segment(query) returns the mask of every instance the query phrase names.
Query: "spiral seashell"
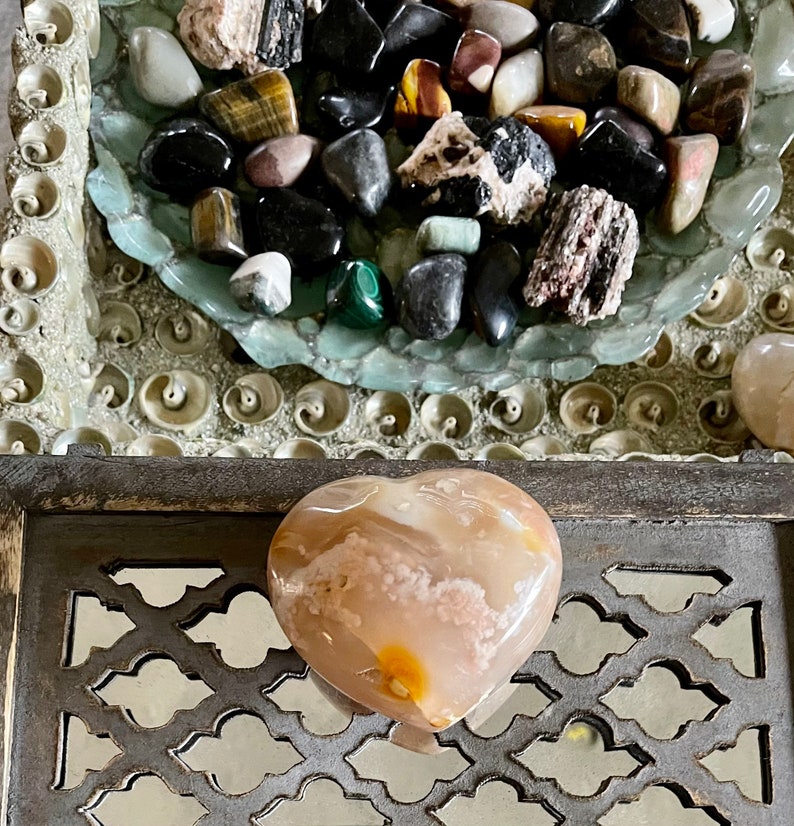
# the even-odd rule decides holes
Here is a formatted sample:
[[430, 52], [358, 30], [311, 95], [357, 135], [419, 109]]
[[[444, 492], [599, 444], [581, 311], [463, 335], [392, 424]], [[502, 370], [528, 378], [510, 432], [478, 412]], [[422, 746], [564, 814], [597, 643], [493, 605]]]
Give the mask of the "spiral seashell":
[[210, 409], [212, 399], [209, 384], [204, 378], [191, 371], [179, 369], [150, 376], [141, 387], [138, 396], [140, 406], [144, 414], [153, 424], [168, 430], [180, 430], [189, 431], [198, 425], [207, 415]]
[[242, 439], [234, 443], [226, 445], [212, 453], [212, 457], [227, 458], [250, 458], [261, 453], [262, 447], [260, 443], [251, 439]]
[[60, 46], [66, 44], [72, 37], [74, 25], [72, 14], [66, 6], [54, 0], [34, 0], [23, 7], [23, 13], [25, 26], [31, 38], [43, 46]]
[[516, 460], [526, 461], [527, 457], [521, 449], [512, 444], [504, 442], [499, 442], [486, 445], [477, 452], [475, 459], [482, 461], [493, 461]]
[[474, 419], [471, 407], [467, 401], [453, 394], [431, 394], [425, 399], [420, 408], [419, 416], [422, 426], [433, 440], [442, 439], [457, 440], [464, 439], [471, 431]]
[[737, 355], [736, 349], [733, 343], [714, 340], [705, 343], [696, 348], [692, 357], [693, 366], [696, 372], [706, 377], [716, 379], [723, 378], [730, 375]]
[[284, 441], [277, 446], [273, 454], [273, 458], [298, 459], [321, 459], [325, 458], [326, 454], [324, 447], [313, 439], [299, 437]]
[[540, 459], [551, 456], [567, 454], [569, 450], [568, 446], [558, 438], [546, 435], [540, 435], [527, 440], [520, 445], [520, 448], [527, 457], [533, 459]]
[[408, 452], [407, 459], [412, 460], [438, 461], [455, 460], [459, 460], [460, 456], [453, 446], [446, 442], [432, 441], [428, 441], [417, 445]]
[[181, 446], [174, 440], [167, 436], [156, 434], [148, 434], [139, 437], [130, 444], [127, 450], [127, 455], [132, 456], [181, 456], [183, 453]]
[[25, 354], [20, 354], [15, 361], [0, 363], [0, 403], [5, 403], [19, 405], [30, 404], [36, 401], [42, 393], [44, 384], [44, 375], [41, 367], [35, 359]]
[[690, 316], [704, 327], [725, 327], [743, 315], [747, 309], [749, 302], [749, 294], [745, 284], [733, 276], [727, 275], [719, 278], [715, 281], [707, 298]]
[[103, 431], [90, 427], [80, 427], [62, 431], [55, 440], [51, 451], [53, 455], [66, 455], [70, 445], [99, 445], [106, 455], [112, 455], [112, 445], [108, 437]]
[[376, 391], [367, 401], [364, 408], [364, 416], [367, 423], [382, 437], [400, 437], [407, 431], [412, 419], [412, 407], [407, 397], [403, 394], [391, 391]]
[[0, 248], [0, 283], [4, 289], [11, 293], [31, 298], [41, 297], [53, 287], [58, 279], [60, 270], [55, 253], [45, 242], [31, 236], [18, 236], [8, 239]]
[[794, 285], [787, 283], [768, 293], [760, 301], [760, 314], [765, 325], [775, 330], [783, 332], [794, 332]]
[[135, 309], [127, 303], [115, 301], [107, 301], [99, 320], [99, 328], [96, 336], [98, 340], [107, 341], [121, 347], [128, 347], [140, 340], [142, 333], [142, 323], [139, 315]]
[[376, 445], [365, 443], [361, 443], [348, 454], [347, 458], [352, 459], [388, 459], [388, 454], [384, 450]]
[[745, 441], [751, 435], [749, 430], [740, 417], [733, 401], [731, 392], [727, 390], [720, 390], [703, 400], [698, 409], [698, 423], [702, 431], [716, 442], [731, 444]]
[[10, 192], [11, 205], [16, 214], [23, 218], [31, 218], [41, 220], [48, 219], [57, 212], [61, 203], [61, 196], [59, 188], [51, 178], [40, 172], [20, 176], [14, 184]]
[[629, 389], [624, 400], [624, 407], [630, 423], [640, 428], [655, 431], [670, 425], [677, 417], [679, 410], [679, 404], [678, 397], [668, 385], [658, 382], [642, 382]]
[[28, 423], [11, 419], [1, 419], [0, 424], [0, 454], [9, 455], [40, 454], [41, 450], [41, 439], [37, 430]]
[[[118, 293], [136, 285], [142, 280], [145, 270], [143, 263], [134, 259], [114, 247], [109, 253], [105, 248], [101, 268], [103, 285], [107, 292]], [[91, 271], [96, 271], [93, 265]]]
[[117, 366], [113, 364], [104, 364], [95, 378], [93, 388], [89, 398], [89, 405], [105, 407], [112, 410], [123, 407], [131, 398], [133, 385], [131, 377]]
[[243, 424], [257, 424], [268, 420], [275, 416], [282, 406], [284, 398], [283, 390], [275, 378], [266, 373], [251, 373], [240, 378], [224, 394], [222, 401], [222, 407], [227, 416], [234, 421]]
[[33, 300], [26, 298], [20, 298], [0, 308], [0, 330], [9, 335], [21, 336], [26, 335], [38, 328], [41, 320], [41, 312], [38, 304]]
[[21, 131], [17, 139], [21, 155], [25, 162], [33, 166], [44, 167], [51, 166], [61, 161], [67, 146], [67, 132], [57, 124], [38, 120], [28, 122]]
[[489, 421], [497, 428], [507, 433], [524, 434], [534, 430], [542, 421], [546, 413], [546, 404], [544, 396], [538, 388], [527, 382], [522, 382], [497, 392], [496, 398], [489, 406], [488, 415]]
[[791, 271], [794, 267], [794, 233], [784, 228], [767, 227], [759, 230], [751, 236], [746, 247], [745, 254], [752, 268], [756, 270], [782, 270]]
[[296, 392], [294, 419], [300, 430], [310, 435], [325, 436], [337, 431], [347, 419], [350, 411], [350, 399], [347, 389], [336, 383], [322, 379], [305, 384]]
[[90, 69], [87, 57], [76, 64], [73, 73], [74, 98], [75, 108], [79, 121], [84, 129], [88, 129], [90, 123], [92, 90], [90, 76]]
[[578, 434], [589, 434], [609, 425], [615, 417], [617, 406], [617, 401], [613, 393], [603, 386], [593, 382], [583, 382], [569, 388], [560, 399], [559, 414], [565, 426], [572, 432]]
[[211, 334], [211, 328], [207, 321], [198, 313], [192, 310], [184, 310], [175, 312], [161, 317], [158, 321], [155, 330], [155, 338], [164, 350], [174, 355], [181, 356], [195, 355], [203, 350], [209, 342]]
[[631, 430], [616, 430], [602, 435], [593, 440], [589, 447], [589, 454], [604, 456], [611, 458], [616, 458], [625, 454], [638, 452], [651, 453], [651, 446], [643, 436]]
[[58, 106], [65, 98], [65, 88], [62, 78], [53, 68], [39, 64], [30, 64], [21, 70], [17, 76], [16, 89], [19, 96], [23, 103], [35, 110], [49, 109]]
[[653, 370], [663, 370], [671, 361], [674, 354], [674, 344], [672, 339], [666, 331], [662, 331], [660, 336], [656, 343], [638, 362]]

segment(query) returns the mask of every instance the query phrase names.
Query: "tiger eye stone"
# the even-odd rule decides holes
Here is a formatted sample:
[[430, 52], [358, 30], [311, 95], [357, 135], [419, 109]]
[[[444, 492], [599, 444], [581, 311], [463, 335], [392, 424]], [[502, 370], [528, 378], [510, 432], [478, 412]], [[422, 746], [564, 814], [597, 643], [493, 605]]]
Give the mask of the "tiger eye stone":
[[297, 107], [291, 83], [282, 70], [272, 69], [225, 86], [202, 97], [199, 104], [200, 111], [220, 129], [233, 138], [246, 143], [254, 143], [282, 135], [297, 134], [299, 130]]
[[432, 61], [423, 59], [415, 59], [409, 63], [402, 78], [394, 109], [395, 126], [399, 128], [414, 128], [423, 120], [435, 120], [452, 111], [451, 100], [442, 83], [442, 73], [440, 65]]
[[423, 731], [440, 731], [462, 718], [506, 684], [538, 645], [550, 623], [557, 603], [562, 567], [560, 543], [551, 520], [538, 503], [524, 491], [495, 475], [467, 468], [445, 468], [398, 480], [380, 477], [358, 477], [337, 481], [314, 490], [287, 513], [272, 539], [268, 559], [268, 590], [277, 620], [299, 654], [324, 680], [358, 703]]
[[247, 257], [244, 244], [239, 201], [238, 196], [229, 190], [221, 187], [212, 187], [201, 192], [197, 195], [190, 212], [191, 239], [195, 249], [201, 259], [215, 264], [237, 263]]
[[514, 113], [514, 117], [531, 128], [536, 133], [549, 145], [556, 160], [560, 160], [569, 154], [575, 147], [579, 138], [585, 129], [587, 117], [585, 112], [579, 108], [554, 105], [537, 105], [523, 108]]

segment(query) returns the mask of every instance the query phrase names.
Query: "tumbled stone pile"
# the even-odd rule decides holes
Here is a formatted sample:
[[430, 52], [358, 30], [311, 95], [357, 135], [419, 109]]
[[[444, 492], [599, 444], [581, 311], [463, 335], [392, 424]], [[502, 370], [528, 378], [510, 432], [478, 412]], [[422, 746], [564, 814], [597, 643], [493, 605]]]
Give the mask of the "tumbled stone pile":
[[[192, 243], [203, 259], [237, 267], [229, 287], [242, 308], [274, 316], [290, 307], [292, 279], [326, 279], [328, 318], [358, 330], [398, 322], [414, 338], [439, 340], [468, 323], [492, 347], [507, 341], [524, 307], [547, 306], [580, 325], [616, 313], [639, 246], [641, 228], [649, 213], [660, 230], [676, 235], [692, 223], [703, 203], [720, 147], [737, 142], [747, 128], [753, 104], [754, 72], [749, 56], [721, 48], [698, 60], [693, 57], [692, 39], [715, 43], [729, 36], [736, 22], [732, 0], [539, 0], [533, 14], [531, 0], [450, 0], [439, 7], [419, 2], [328, 0], [321, 9], [298, 0], [188, 0], [179, 17], [181, 39], [194, 58], [211, 69], [243, 71], [203, 81], [175, 36], [150, 26], [134, 30], [129, 41], [133, 77], [142, 98], [176, 112], [150, 134], [139, 159], [145, 184], [191, 206]], [[374, 261], [357, 255], [353, 227], [362, 227], [380, 240]]]

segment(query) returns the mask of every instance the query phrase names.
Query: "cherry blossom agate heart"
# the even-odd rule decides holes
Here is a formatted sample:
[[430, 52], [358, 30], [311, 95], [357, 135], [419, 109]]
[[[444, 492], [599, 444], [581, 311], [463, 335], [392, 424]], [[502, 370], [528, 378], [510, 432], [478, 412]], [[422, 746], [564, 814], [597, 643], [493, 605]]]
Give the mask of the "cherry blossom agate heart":
[[273, 537], [268, 563], [270, 598], [279, 623], [299, 654], [329, 683], [360, 704], [426, 731], [438, 731], [462, 718], [509, 680], [538, 644], [554, 616], [562, 570], [560, 542], [549, 516], [534, 499], [512, 484], [492, 474], [470, 469], [431, 470], [400, 481], [381, 477], [350, 478], [319, 487], [290, 510]]

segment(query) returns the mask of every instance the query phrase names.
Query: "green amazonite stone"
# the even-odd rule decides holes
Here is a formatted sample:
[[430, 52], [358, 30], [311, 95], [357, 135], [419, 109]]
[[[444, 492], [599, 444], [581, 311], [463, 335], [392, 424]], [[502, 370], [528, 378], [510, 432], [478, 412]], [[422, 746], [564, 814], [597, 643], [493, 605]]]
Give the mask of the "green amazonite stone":
[[418, 228], [416, 239], [418, 249], [423, 252], [430, 253], [452, 252], [464, 255], [473, 255], [479, 247], [481, 232], [479, 222], [472, 218], [462, 218], [436, 215], [426, 218]]
[[356, 329], [369, 329], [380, 325], [386, 318], [383, 290], [387, 282], [381, 270], [373, 263], [365, 259], [351, 259], [341, 263], [332, 270], [329, 276], [326, 294], [328, 315], [343, 325]]

